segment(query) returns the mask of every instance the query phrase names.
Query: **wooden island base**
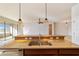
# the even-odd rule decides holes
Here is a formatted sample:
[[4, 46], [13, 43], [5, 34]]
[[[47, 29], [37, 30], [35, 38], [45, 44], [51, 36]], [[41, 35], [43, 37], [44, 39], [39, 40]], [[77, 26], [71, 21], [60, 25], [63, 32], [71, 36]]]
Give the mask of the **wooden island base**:
[[71, 48], [67, 49], [65, 48], [63, 49], [23, 49], [23, 56], [79, 56], [79, 49]]

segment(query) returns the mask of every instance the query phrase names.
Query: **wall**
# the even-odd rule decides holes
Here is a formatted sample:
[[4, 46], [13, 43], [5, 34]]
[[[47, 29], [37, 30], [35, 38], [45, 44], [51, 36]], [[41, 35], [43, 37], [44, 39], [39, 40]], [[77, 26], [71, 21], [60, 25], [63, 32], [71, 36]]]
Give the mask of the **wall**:
[[[44, 24], [32, 23], [25, 23], [24, 26], [24, 34], [27, 35], [39, 35], [39, 33], [42, 35], [49, 35], [49, 29], [48, 31], [49, 27], [48, 28], [49, 25], [48, 24]], [[54, 34], [54, 28], [52, 24], [52, 31], [53, 33], [51, 34]]]
[[72, 42], [78, 44], [79, 46], [79, 4], [76, 4], [76, 5], [72, 7]]
[[[30, 23], [24, 23], [24, 26], [23, 31], [25, 32], [22, 32], [26, 35], [38, 35], [39, 33], [43, 35], [48, 35], [49, 33], [47, 32], [49, 32], [48, 28], [49, 30], [48, 24], [44, 24]], [[71, 30], [71, 23], [66, 24], [65, 22], [63, 23], [59, 23], [61, 22], [57, 23], [59, 22], [55, 23], [52, 23], [52, 35], [65, 35], [71, 37], [71, 33], [72, 35]]]
[[55, 29], [55, 35], [66, 35], [67, 33], [67, 28], [66, 24], [62, 23], [55, 23], [55, 27], [54, 25]]
[[67, 24], [64, 22], [58, 22], [60, 23], [56, 22], [58, 23], [54, 23], [54, 31], [55, 29], [54, 34], [57, 35], [71, 35], [71, 23], [67, 23]]
[[68, 22], [67, 25], [64, 21], [63, 23], [61, 22], [57, 22], [55, 23], [54, 24], [54, 35], [65, 35], [66, 36], [65, 39], [69, 41], [73, 40], [72, 39], [72, 33], [71, 26], [71, 22]]

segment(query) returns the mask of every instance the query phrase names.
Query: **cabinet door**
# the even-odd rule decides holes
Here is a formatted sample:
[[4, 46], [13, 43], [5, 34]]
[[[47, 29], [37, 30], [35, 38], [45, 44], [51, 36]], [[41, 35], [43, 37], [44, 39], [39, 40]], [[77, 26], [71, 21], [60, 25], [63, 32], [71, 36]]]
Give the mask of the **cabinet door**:
[[68, 55], [72, 56], [73, 55], [74, 56], [79, 55], [79, 49], [62, 49], [60, 50], [59, 51], [59, 55], [67, 55], [68, 57]]
[[53, 55], [57, 55], [57, 53], [58, 55], [57, 50], [53, 49], [24, 49], [23, 53], [24, 51], [24, 56], [30, 55], [28, 56], [32, 55], [30, 56], [38, 56], [36, 55], [40, 56], [44, 56], [48, 55], [46, 56], [51, 55], [49, 56]]

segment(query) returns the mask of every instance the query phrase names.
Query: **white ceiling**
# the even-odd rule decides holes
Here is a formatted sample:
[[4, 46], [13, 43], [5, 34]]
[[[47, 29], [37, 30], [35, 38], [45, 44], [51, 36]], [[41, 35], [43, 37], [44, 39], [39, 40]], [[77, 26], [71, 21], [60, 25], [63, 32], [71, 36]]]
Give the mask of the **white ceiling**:
[[[45, 4], [43, 3], [22, 3], [22, 18], [25, 23], [28, 22], [34, 21], [38, 21], [39, 18], [42, 18], [43, 21], [45, 19], [43, 19], [45, 16]], [[47, 4], [48, 6], [48, 19], [51, 21], [56, 21], [60, 20], [64, 19], [62, 20], [67, 19], [71, 19], [69, 18], [71, 13], [70, 13], [72, 6], [76, 5], [73, 3], [49, 3]], [[19, 17], [18, 16], [19, 12], [18, 14], [18, 3], [3, 3], [1, 4], [0, 2], [0, 15], [6, 17], [11, 18], [9, 19], [13, 19], [17, 21]]]

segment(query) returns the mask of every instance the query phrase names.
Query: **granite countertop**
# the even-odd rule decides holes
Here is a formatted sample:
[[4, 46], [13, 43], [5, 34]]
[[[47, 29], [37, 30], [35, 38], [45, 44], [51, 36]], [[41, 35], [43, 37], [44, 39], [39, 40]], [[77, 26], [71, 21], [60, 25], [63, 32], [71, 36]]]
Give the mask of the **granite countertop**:
[[79, 48], [79, 45], [77, 45], [67, 40], [49, 40], [49, 42], [53, 45], [51, 46], [46, 45], [38, 46], [28, 46], [29, 42], [18, 42], [15, 40], [11, 42], [10, 42], [4, 46], [0, 47], [1, 48], [12, 48], [25, 49], [48, 49], [61, 48]]

